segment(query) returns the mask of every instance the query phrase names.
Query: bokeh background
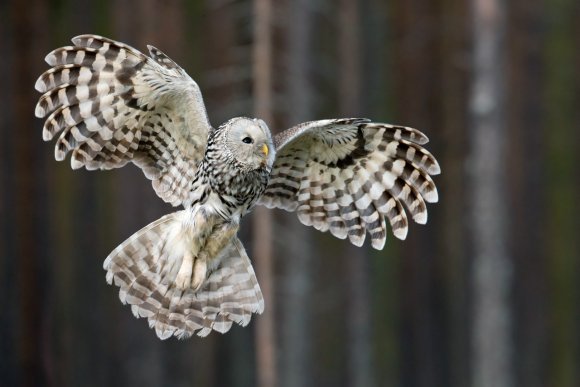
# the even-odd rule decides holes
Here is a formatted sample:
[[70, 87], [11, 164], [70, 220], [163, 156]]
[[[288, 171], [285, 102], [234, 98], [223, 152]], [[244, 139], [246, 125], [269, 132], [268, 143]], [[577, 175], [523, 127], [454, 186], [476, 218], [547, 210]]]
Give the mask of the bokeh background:
[[[574, 0], [298, 0], [127, 0], [123, 1], [53, 0], [0, 0], [0, 386], [482, 386], [569, 387], [580, 386], [580, 1]], [[383, 251], [360, 249], [299, 224], [295, 216], [275, 210], [270, 218], [261, 211], [245, 221], [242, 236], [251, 256], [271, 248], [271, 255], [256, 265], [259, 280], [266, 289], [266, 314], [252, 319], [251, 325], [201, 339], [159, 341], [145, 320], [138, 320], [118, 301], [117, 288], [106, 285], [102, 263], [109, 252], [138, 229], [173, 209], [156, 197], [149, 183], [134, 166], [107, 172], [71, 171], [67, 162], [54, 162], [52, 145], [41, 141], [42, 120], [34, 119], [35, 79], [46, 68], [43, 57], [81, 32], [102, 34], [145, 50], [148, 43], [157, 46], [183, 66], [200, 85], [214, 126], [236, 115], [265, 117], [275, 132], [306, 120], [356, 115], [416, 127], [432, 138], [428, 146], [441, 163], [443, 175], [436, 177], [441, 202], [430, 206], [427, 226], [412, 224], [406, 242], [390, 237]]]

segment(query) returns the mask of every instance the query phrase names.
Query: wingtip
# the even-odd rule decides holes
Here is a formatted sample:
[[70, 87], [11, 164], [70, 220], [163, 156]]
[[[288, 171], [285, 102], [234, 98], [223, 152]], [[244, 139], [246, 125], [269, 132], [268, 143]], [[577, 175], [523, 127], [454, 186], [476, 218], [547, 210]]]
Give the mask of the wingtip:
[[88, 41], [92, 39], [100, 40], [104, 40], [105, 38], [99, 35], [93, 34], [81, 34], [76, 36], [71, 39], [72, 43], [76, 46], [84, 47], [87, 44], [83, 41]]
[[55, 66], [56, 64], [56, 57], [54, 53], [54, 51], [52, 51], [46, 55], [44, 59], [46, 63], [50, 65], [51, 66]]
[[78, 46], [83, 41], [81, 40], [87, 39], [93, 36], [94, 35], [86, 34], [79, 34], [81, 35], [77, 35], [70, 39], [73, 44]]
[[441, 173], [441, 169], [439, 164], [435, 159], [435, 163], [428, 168], [428, 173], [431, 175], [437, 175]]
[[65, 157], [66, 153], [60, 149], [60, 147], [58, 143], [55, 147], [55, 151], [54, 156], [57, 161], [63, 161]]
[[71, 163], [71, 167], [74, 171], [75, 170], [82, 168], [84, 164], [80, 161], [73, 155], [73, 156], [70, 161]]
[[428, 136], [423, 133], [424, 132], [418, 131], [417, 130], [418, 134], [417, 143], [421, 145], [425, 145], [426, 144], [430, 141]]
[[414, 221], [419, 224], [426, 224], [428, 219], [428, 216], [427, 211], [423, 211], [418, 213], [413, 217], [413, 219]]
[[35, 108], [35, 116], [38, 118], [43, 118], [46, 116], [46, 112], [44, 108], [40, 106], [40, 102], [39, 104], [38, 102]]
[[408, 232], [408, 227], [403, 227], [405, 228], [400, 228], [393, 230], [393, 235], [400, 240], [405, 240]]
[[435, 188], [431, 191], [423, 195], [425, 201], [429, 203], [435, 203], [439, 201], [438, 191], [436, 187], [433, 187]]
[[371, 243], [372, 247], [377, 250], [383, 250], [384, 247], [386, 243], [386, 238], [382, 238], [380, 239], [373, 239]]
[[358, 247], [362, 247], [364, 243], [365, 239], [365, 235], [363, 234], [362, 236], [353, 234], [348, 236], [349, 237], [349, 241], [354, 245]]
[[35, 85], [35, 90], [41, 93], [45, 93], [47, 90], [46, 84], [43, 80], [43, 76], [42, 75], [36, 80]]

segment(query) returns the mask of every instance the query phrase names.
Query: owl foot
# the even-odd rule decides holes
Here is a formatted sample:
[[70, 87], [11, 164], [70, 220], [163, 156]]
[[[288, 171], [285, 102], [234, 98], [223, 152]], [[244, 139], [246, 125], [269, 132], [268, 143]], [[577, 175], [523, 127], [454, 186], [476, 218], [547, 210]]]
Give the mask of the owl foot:
[[196, 292], [200, 288], [205, 281], [207, 273], [207, 259], [205, 259], [204, 255], [205, 254], [201, 253], [195, 261], [193, 267], [193, 276], [191, 280], [191, 286]]
[[204, 259], [204, 254], [201, 254], [196, 258], [189, 252], [184, 255], [182, 263], [175, 280], [176, 287], [181, 290], [185, 290], [192, 288], [197, 291], [205, 281], [207, 270], [207, 259]]
[[189, 288], [191, 284], [191, 280], [192, 276], [194, 259], [191, 252], [186, 252], [184, 256], [179, 270], [176, 277], [175, 282], [177, 288], [181, 290], [185, 290]]

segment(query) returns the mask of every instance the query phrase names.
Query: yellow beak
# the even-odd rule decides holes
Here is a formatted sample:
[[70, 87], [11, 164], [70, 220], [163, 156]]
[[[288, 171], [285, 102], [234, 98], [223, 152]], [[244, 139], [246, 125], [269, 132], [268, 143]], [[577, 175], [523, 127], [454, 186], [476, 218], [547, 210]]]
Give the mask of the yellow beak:
[[267, 145], [265, 144], [263, 144], [262, 149], [263, 154], [267, 157], [269, 153], [269, 149]]

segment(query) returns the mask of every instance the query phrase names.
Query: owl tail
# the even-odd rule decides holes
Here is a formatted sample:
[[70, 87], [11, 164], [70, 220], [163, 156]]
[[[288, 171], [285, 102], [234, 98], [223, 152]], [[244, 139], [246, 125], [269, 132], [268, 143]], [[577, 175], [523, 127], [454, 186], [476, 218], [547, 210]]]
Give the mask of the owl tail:
[[213, 330], [223, 333], [227, 332], [234, 322], [244, 326], [249, 323], [252, 313], [262, 313], [264, 309], [263, 297], [249, 258], [240, 240], [236, 236], [212, 262], [205, 281], [199, 289], [179, 289], [174, 282], [185, 253], [182, 232], [183, 211], [179, 211], [160, 218], [134, 234], [111, 253], [104, 262], [107, 282], [119, 287], [119, 296], [122, 303], [131, 305], [132, 311], [136, 318], [147, 317], [150, 327], [155, 329], [157, 336], [163, 340], [175, 335], [179, 338], [188, 338], [194, 333], [200, 336], [206, 336]]

